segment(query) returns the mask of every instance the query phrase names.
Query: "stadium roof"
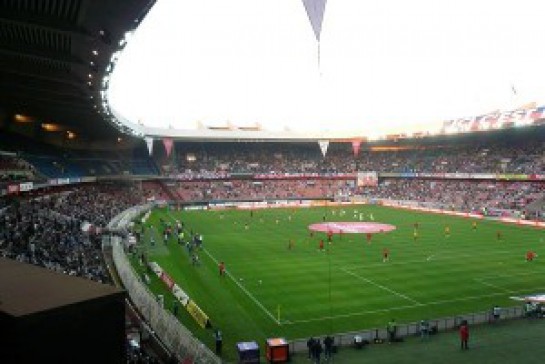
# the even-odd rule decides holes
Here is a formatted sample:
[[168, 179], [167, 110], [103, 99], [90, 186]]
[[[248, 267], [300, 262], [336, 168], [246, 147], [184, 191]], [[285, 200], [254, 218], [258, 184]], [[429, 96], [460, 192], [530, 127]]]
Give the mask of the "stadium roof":
[[124, 37], [126, 32], [135, 28], [153, 5], [156, 0], [127, 0], [123, 1], [101, 0], [0, 0], [0, 106], [9, 115], [17, 114], [44, 122], [60, 124], [87, 135], [97, 137], [115, 132], [114, 126], [107, 122], [99, 104], [102, 80], [112, 56], [121, 46], [120, 42]]
[[[247, 124], [244, 120], [232, 119], [234, 125], [246, 125], [242, 127], [230, 125], [223, 120], [219, 120], [220, 127], [211, 127], [209, 122], [203, 120], [204, 126], [193, 129], [188, 127], [142, 126], [131, 122], [111, 108], [106, 97], [110, 75], [117, 63], [117, 59], [128, 38], [155, 4], [156, 0], [126, 0], [122, 1], [94, 0], [0, 0], [0, 113], [11, 117], [16, 115], [53, 126], [60, 124], [66, 129], [93, 138], [99, 138], [117, 133], [116, 129], [157, 137], [168, 136], [181, 139], [230, 140], [292, 140], [362, 138], [370, 137], [367, 130], [335, 130], [336, 124], [328, 130], [318, 129], [311, 131], [296, 130], [297, 119], [290, 123], [290, 130], [271, 130], [259, 120], [254, 119], [256, 126]], [[302, 3], [297, 2], [295, 6], [298, 14], [297, 24], [302, 27], [301, 36], [309, 38], [308, 47], [313, 58], [315, 53], [313, 39], [315, 33], [308, 24]], [[149, 90], [136, 80], [129, 85], [145, 97]], [[327, 47], [324, 47], [324, 77], [328, 76]], [[542, 52], [537, 48], [531, 57], [526, 55], [525, 60], [538, 59]], [[504, 88], [507, 93], [515, 93], [514, 84], [506, 84]], [[439, 108], [433, 102], [424, 102], [424, 108]], [[201, 42], [201, 36], [191, 33], [186, 36]], [[274, 17], [270, 16], [258, 22], [275, 22]], [[524, 89], [522, 84], [517, 91], [519, 100]], [[177, 14], [177, 23], [182, 22], [181, 18], [189, 14]], [[170, 39], [166, 35], [164, 39], [152, 38], [155, 43]], [[189, 49], [183, 48], [183, 58], [188, 58]], [[513, 31], [513, 38], [518, 39], [519, 32]], [[222, 8], [213, 10], [223, 16]], [[215, 19], [210, 13], [206, 13], [206, 18]], [[544, 113], [540, 109], [538, 118], [542, 118]], [[153, 49], [146, 49], [146, 53], [154, 53]], [[356, 91], [350, 97], [360, 97]], [[468, 129], [463, 121], [461, 129]], [[280, 6], [275, 2], [269, 6]], [[460, 117], [472, 116], [454, 114]], [[525, 52], [510, 52], [517, 54]]]

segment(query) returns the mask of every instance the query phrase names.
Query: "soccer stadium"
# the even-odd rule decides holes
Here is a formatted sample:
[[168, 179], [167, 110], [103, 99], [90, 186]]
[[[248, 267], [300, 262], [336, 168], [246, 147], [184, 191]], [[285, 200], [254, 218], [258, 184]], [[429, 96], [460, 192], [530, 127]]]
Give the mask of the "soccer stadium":
[[534, 0], [498, 3], [387, 0], [383, 2], [308, 0], [122, 0], [0, 0], [0, 308], [2, 363], [277, 363], [290, 362], [467, 363], [542, 362], [545, 324], [545, 90], [543, 5]]

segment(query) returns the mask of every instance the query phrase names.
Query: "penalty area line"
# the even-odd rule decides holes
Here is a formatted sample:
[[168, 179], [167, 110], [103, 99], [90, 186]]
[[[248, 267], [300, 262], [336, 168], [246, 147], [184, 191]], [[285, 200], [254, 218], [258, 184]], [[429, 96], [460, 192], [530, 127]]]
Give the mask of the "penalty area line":
[[[283, 323], [279, 321], [278, 321], [270, 311], [265, 308], [263, 304], [252, 295], [245, 287], [241, 285], [233, 275], [228, 271], [226, 271], [226, 275], [249, 297], [254, 303], [266, 313], [268, 317], [272, 319], [276, 324], [280, 325]], [[202, 249], [208, 257], [214, 261], [217, 266], [219, 263], [206, 249]]]
[[475, 279], [473, 280], [481, 284], [507, 293], [515, 293], [515, 291], [509, 290], [494, 284], [488, 282], [484, 279], [473, 278]]
[[[456, 299], [444, 300], [429, 302], [421, 304], [408, 305], [389, 308], [365, 311], [334, 315], [332, 316], [326, 316], [314, 318], [298, 320], [294, 320], [288, 323], [284, 323], [289, 325], [294, 324], [306, 323], [320, 321], [353, 317], [379, 313], [386, 312], [403, 310], [437, 305], [466, 301], [491, 297], [501, 296], [507, 294], [503, 292], [495, 293], [483, 295], [462, 297]], [[526, 290], [522, 291], [512, 291], [512, 293], [523, 293], [528, 291]]]
[[342, 268], [341, 270], [350, 275], [358, 279], [366, 282], [391, 293], [406, 300], [410, 301], [416, 305], [422, 305], [421, 303], [405, 295], [387, 287], [373, 281], [357, 274], [350, 271], [346, 269]]

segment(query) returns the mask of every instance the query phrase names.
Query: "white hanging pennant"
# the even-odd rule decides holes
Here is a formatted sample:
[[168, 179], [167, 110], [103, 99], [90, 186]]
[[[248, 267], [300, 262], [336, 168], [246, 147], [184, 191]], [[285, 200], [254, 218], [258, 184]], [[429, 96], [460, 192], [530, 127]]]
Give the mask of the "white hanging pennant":
[[152, 155], [153, 149], [153, 145], [154, 139], [150, 137], [145, 137], [145, 142], [146, 142], [149, 154], [150, 155]]
[[319, 140], [318, 143], [323, 156], [324, 157], [325, 157], [328, 149], [329, 143], [329, 141], [327, 140]]

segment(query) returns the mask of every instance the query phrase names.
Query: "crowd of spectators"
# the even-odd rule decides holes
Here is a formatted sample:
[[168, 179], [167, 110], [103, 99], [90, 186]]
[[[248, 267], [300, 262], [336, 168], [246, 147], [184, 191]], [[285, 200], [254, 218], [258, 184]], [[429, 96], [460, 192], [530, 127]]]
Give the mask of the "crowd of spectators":
[[206, 145], [194, 150], [188, 149], [180, 150], [166, 170], [165, 174], [178, 176], [183, 179], [198, 178], [210, 179], [239, 174], [255, 174], [316, 173], [323, 174], [352, 173], [356, 171], [367, 171], [405, 173], [500, 173], [523, 174], [545, 174], [545, 145], [541, 142], [530, 142], [525, 144], [505, 145], [482, 145], [474, 144], [418, 146], [414, 145], [401, 148], [380, 149], [364, 148], [355, 157], [348, 143], [331, 144], [325, 158], [316, 144], [299, 144], [279, 143], [273, 146], [260, 144], [252, 145], [237, 143], [227, 143], [223, 146], [213, 145]]
[[98, 227], [102, 227], [117, 213], [130, 206], [141, 202], [142, 196], [135, 189], [110, 185], [88, 185], [74, 188], [62, 193], [43, 196], [31, 199], [17, 199], [3, 209], [0, 219], [0, 252], [1, 256], [45, 267], [49, 269], [71, 275], [79, 276], [105, 283], [111, 281], [104, 265], [101, 252], [101, 240], [98, 234], [83, 231], [84, 221]]
[[541, 183], [482, 181], [484, 182], [441, 180], [403, 179], [386, 179], [375, 188], [362, 190], [362, 194], [368, 197], [410, 201], [417, 201], [422, 204], [429, 204], [452, 210], [468, 212], [480, 212], [493, 209], [519, 211], [524, 213], [526, 206], [532, 202], [543, 197], [545, 193], [545, 184]]
[[[244, 180], [238, 179], [203, 181], [179, 181], [170, 187], [175, 200], [184, 202], [195, 201], [285, 199], [312, 198], [326, 198], [341, 201], [347, 201], [353, 198], [398, 200], [416, 202], [423, 206], [434, 207], [458, 211], [480, 213], [498, 211], [530, 218], [541, 218], [545, 215], [540, 206], [530, 212], [526, 210], [528, 205], [545, 197], [545, 183], [531, 182], [456, 180], [441, 180], [398, 178], [384, 178], [375, 186], [357, 187], [355, 181], [350, 179], [318, 178], [306, 179], [284, 179]], [[164, 194], [160, 188], [147, 190], [147, 195]]]
[[[101, 248], [101, 236], [96, 233], [108, 223], [114, 216], [131, 206], [142, 203], [146, 197], [140, 188], [122, 183], [114, 184], [91, 184], [74, 187], [64, 186], [47, 191], [37, 192], [26, 196], [6, 197], [0, 198], [0, 236], [0, 256], [44, 267], [54, 271], [69, 275], [82, 277], [103, 283], [112, 284], [111, 278], [103, 259]], [[136, 364], [152, 364], [160, 362], [152, 352], [142, 346], [141, 339], [136, 342], [128, 336], [126, 343], [127, 363]], [[97, 228], [87, 231], [82, 228], [86, 222]], [[135, 318], [126, 321], [134, 326], [138, 324]]]
[[299, 179], [297, 180], [238, 180], [220, 181], [180, 182], [177, 183], [176, 193], [181, 201], [233, 200], [278, 199], [301, 198], [315, 198], [347, 196], [353, 190], [354, 182], [352, 181], [328, 179]]
[[35, 168], [26, 161], [13, 155], [7, 154], [0, 154], [0, 185], [3, 185], [9, 182], [16, 181], [22, 181], [33, 180], [35, 176]]

